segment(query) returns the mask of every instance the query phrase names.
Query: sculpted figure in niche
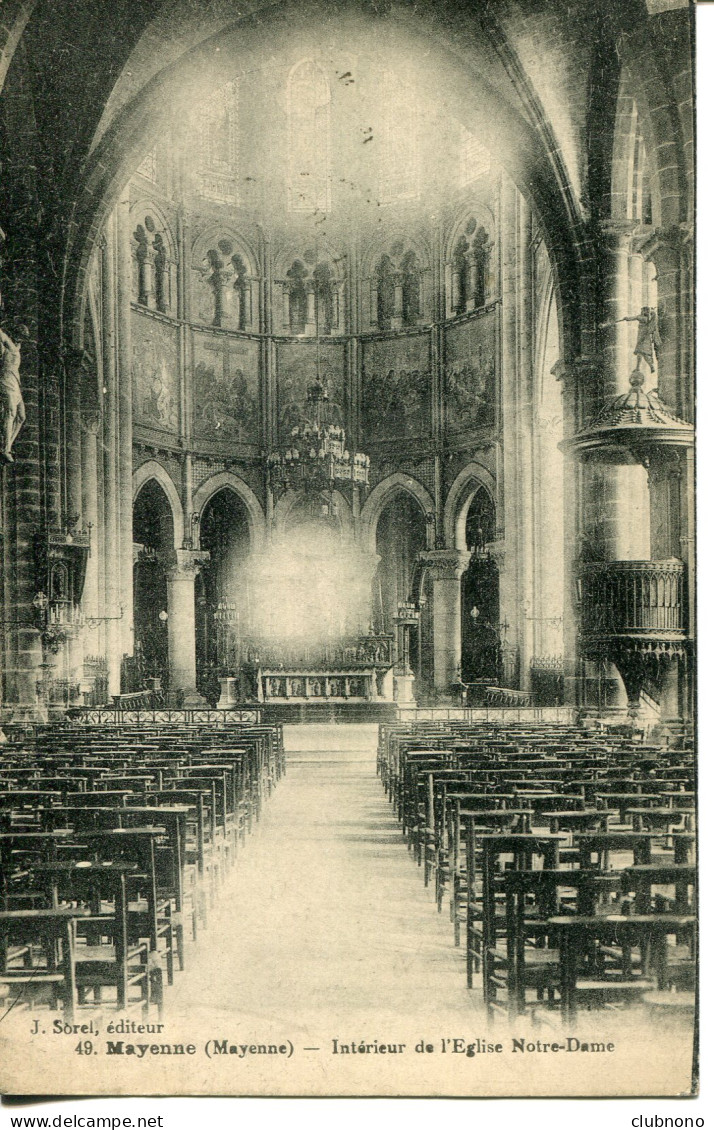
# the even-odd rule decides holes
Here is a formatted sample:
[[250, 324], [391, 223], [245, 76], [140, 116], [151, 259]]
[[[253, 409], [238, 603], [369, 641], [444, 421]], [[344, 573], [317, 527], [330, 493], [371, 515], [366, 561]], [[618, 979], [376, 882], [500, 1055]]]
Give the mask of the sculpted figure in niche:
[[[0, 462], [13, 464], [12, 446], [26, 419], [25, 408], [21, 390], [20, 379], [21, 346], [13, 341], [4, 331], [0, 329], [0, 346], [2, 350], [0, 361], [0, 415], [2, 422], [2, 451], [0, 451]], [[29, 331], [25, 325], [19, 325], [17, 336], [23, 340], [29, 339]]]

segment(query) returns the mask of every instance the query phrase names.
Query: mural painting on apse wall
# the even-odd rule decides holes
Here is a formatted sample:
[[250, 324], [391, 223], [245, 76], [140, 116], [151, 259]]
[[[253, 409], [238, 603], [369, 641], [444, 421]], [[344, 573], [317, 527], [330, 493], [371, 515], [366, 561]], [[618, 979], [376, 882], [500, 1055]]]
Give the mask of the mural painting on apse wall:
[[193, 371], [194, 433], [197, 438], [230, 441], [251, 445], [260, 443], [260, 406], [258, 341], [222, 335], [194, 335], [193, 348]]
[[133, 414], [139, 424], [173, 432], [178, 432], [179, 418], [178, 343], [177, 330], [139, 314], [132, 314], [132, 360]]
[[421, 334], [365, 343], [363, 356], [362, 415], [363, 432], [367, 439], [395, 439], [400, 437], [428, 435], [431, 429], [431, 388], [429, 335]]
[[[277, 375], [279, 432], [281, 442], [287, 440], [293, 426], [301, 420], [308, 389], [316, 381], [316, 354], [315, 341], [302, 343], [280, 343], [277, 349]], [[345, 352], [342, 343], [320, 341], [320, 374], [322, 383], [333, 406], [338, 422], [345, 425]]]
[[472, 320], [446, 329], [445, 399], [446, 405], [446, 430], [453, 434], [493, 425], [495, 420], [496, 376], [496, 337], [497, 323], [495, 310]]

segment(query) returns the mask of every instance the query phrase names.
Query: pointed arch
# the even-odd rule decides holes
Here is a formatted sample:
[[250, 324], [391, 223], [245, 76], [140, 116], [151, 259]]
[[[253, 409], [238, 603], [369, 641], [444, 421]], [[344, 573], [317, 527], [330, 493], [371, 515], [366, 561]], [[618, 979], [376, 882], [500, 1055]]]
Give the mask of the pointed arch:
[[210, 499], [221, 490], [226, 489], [233, 491], [244, 503], [248, 513], [251, 544], [251, 550], [259, 549], [263, 544], [265, 533], [265, 522], [264, 511], [258, 498], [248, 485], [233, 472], [225, 471], [211, 476], [202, 483], [194, 493], [192, 511], [201, 517]]
[[183, 546], [185, 528], [183, 507], [176, 486], [166, 470], [161, 464], [154, 460], [150, 460], [140, 465], [135, 471], [132, 478], [133, 496], [134, 502], [145, 484], [152, 479], [161, 487], [167, 498], [173, 516], [173, 540], [175, 549], [179, 549]]
[[239, 254], [245, 261], [248, 269], [248, 273], [255, 276], [259, 274], [259, 257], [255, 246], [245, 235], [232, 225], [213, 221], [200, 229], [193, 241], [191, 249], [191, 264], [194, 269], [200, 268], [212, 248], [218, 247], [219, 243], [231, 244], [231, 251], [225, 253], [228, 260], [233, 253]]
[[367, 498], [361, 514], [361, 527], [364, 552], [375, 554], [376, 550], [376, 537], [378, 521], [385, 507], [398, 492], [404, 491], [412, 496], [420, 507], [427, 521], [427, 534], [429, 530], [429, 522], [433, 520], [434, 502], [432, 497], [420, 481], [398, 471], [384, 479], [375, 487]]
[[462, 470], [454, 481], [447, 496], [444, 511], [445, 540], [447, 548], [453, 548], [466, 552], [466, 521], [470, 504], [479, 489], [485, 489], [496, 507], [496, 480], [492, 473], [485, 467], [475, 462], [470, 462]]

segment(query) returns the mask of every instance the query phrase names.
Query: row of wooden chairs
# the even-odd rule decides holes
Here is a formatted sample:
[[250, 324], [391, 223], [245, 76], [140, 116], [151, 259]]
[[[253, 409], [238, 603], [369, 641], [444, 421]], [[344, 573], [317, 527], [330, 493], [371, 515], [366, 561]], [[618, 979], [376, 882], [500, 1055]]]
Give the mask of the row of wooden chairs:
[[207, 922], [208, 908], [285, 767], [281, 728], [233, 724], [222, 729], [205, 727], [103, 728], [56, 726], [4, 747], [0, 760], [0, 990], [13, 1009], [43, 1001], [72, 1019], [79, 1008], [162, 1007], [165, 980], [171, 985], [176, 971], [185, 968], [187, 944]]
[[456, 945], [465, 944], [467, 986], [474, 988], [478, 974], [489, 1016], [560, 1007], [564, 1019], [572, 1022], [578, 1007], [610, 1007], [674, 988], [671, 1005], [689, 1011], [696, 965], [693, 762], [690, 750], [660, 750], [634, 740], [629, 733], [588, 733], [573, 727], [530, 724], [505, 727], [447, 722], [442, 724], [386, 724], [381, 727], [377, 769], [409, 846], [441, 910], [447, 895]]

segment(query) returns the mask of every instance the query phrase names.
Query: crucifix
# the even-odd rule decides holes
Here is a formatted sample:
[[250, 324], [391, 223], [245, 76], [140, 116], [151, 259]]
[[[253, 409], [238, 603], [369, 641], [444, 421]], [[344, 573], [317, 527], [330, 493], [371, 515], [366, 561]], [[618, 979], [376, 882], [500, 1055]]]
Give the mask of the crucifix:
[[222, 373], [226, 390], [228, 388], [231, 380], [231, 351], [234, 350], [236, 358], [246, 353], [246, 349], [243, 344], [227, 337], [222, 337], [218, 341], [210, 343], [204, 340], [203, 344], [206, 351], [218, 355], [222, 355]]

